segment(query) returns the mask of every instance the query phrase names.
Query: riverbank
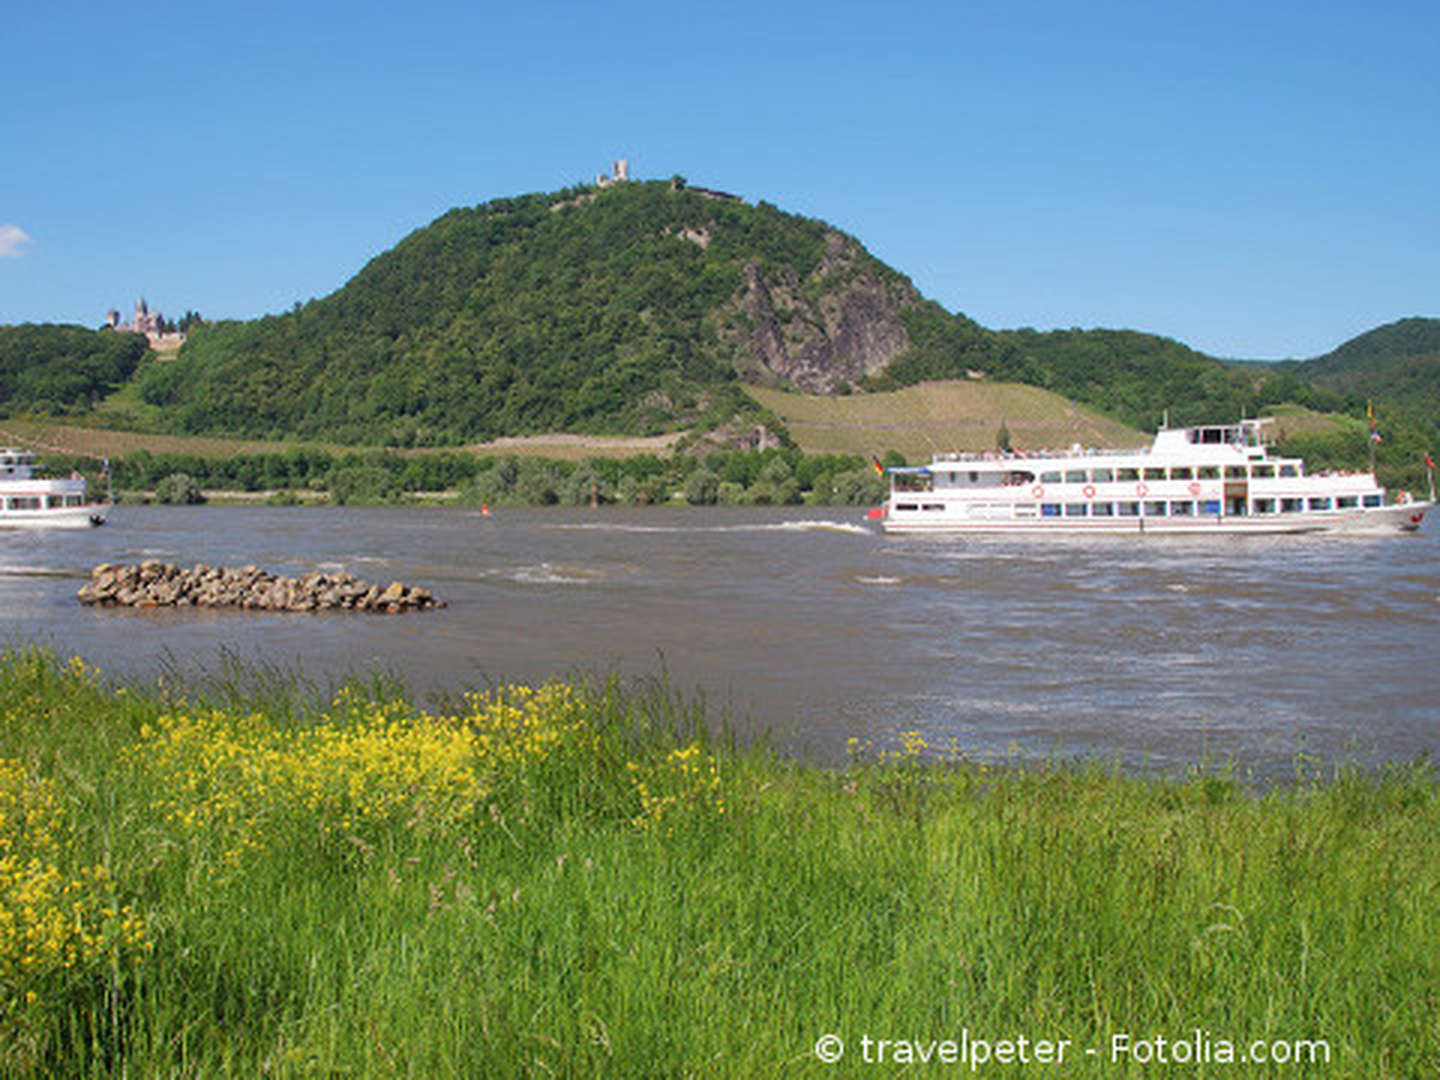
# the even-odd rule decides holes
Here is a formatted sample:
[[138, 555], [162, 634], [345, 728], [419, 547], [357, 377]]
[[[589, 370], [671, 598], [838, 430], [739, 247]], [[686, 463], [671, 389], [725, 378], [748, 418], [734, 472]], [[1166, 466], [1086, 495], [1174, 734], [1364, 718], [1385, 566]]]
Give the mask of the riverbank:
[[203, 685], [114, 685], [92, 667], [25, 648], [0, 657], [0, 1072], [19, 1075], [844, 1076], [969, 1064], [982, 1052], [1067, 1077], [1135, 1076], [1184, 1054], [1182, 1075], [1221, 1074], [1262, 1051], [1287, 1065], [1244, 1065], [1235, 1076], [1422, 1077], [1440, 1068], [1433, 990], [1440, 976], [1440, 782], [1428, 766], [1336, 774], [1252, 790], [1221, 774], [1159, 781], [1092, 767], [986, 768], [909, 736], [895, 746], [855, 747], [849, 766], [821, 769], [709, 737], [701, 711], [654, 687], [499, 688], [425, 716], [379, 677], [312, 701], [299, 683], [272, 674]]

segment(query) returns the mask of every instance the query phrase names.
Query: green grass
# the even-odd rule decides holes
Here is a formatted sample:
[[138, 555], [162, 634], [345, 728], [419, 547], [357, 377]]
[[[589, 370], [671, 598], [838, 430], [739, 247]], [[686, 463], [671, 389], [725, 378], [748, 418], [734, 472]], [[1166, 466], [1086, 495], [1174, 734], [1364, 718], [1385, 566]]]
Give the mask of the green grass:
[[795, 442], [807, 453], [845, 453], [866, 455], [894, 448], [911, 460], [927, 460], [934, 452], [995, 450], [999, 427], [1003, 421], [1017, 450], [1081, 445], [1131, 447], [1148, 445], [1150, 438], [1089, 408], [1077, 405], [1047, 390], [1019, 384], [974, 380], [924, 383], [893, 392], [832, 396], [810, 395], [749, 386], [746, 392], [782, 419]]
[[[339, 757], [304, 783], [327, 785], [356, 760], [366, 794], [324, 788], [333, 801], [308, 807], [260, 757], [213, 756], [206, 774], [159, 770], [156, 735], [174, 718], [257, 715], [254, 739], [294, 748], [319, 731], [341, 741], [408, 716], [422, 737], [444, 725], [418, 716], [383, 678], [330, 698], [278, 673], [235, 674], [206, 686], [117, 687], [35, 649], [14, 649], [0, 657], [0, 755], [51, 781], [69, 827], [68, 860], [108, 867], [116, 901], [142, 914], [153, 947], [56, 973], [28, 1006], [24, 976], [0, 983], [0, 1070], [8, 1075], [755, 1077], [972, 1074], [968, 1065], [864, 1063], [862, 1040], [1070, 1040], [1065, 1065], [981, 1066], [979, 1075], [1148, 1076], [1164, 1067], [1111, 1058], [1111, 1038], [1186, 1040], [1199, 1028], [1214, 1056], [1223, 1042], [1326, 1040], [1328, 1065], [1172, 1067], [1181, 1076], [1434, 1077], [1440, 1067], [1440, 782], [1427, 765], [1255, 786], [1213, 772], [1166, 780], [1080, 765], [984, 768], [910, 742], [830, 770], [707, 737], [702, 712], [660, 688], [597, 685], [448, 774], [441, 765], [393, 790], [385, 754]], [[168, 813], [204, 796], [225, 813], [184, 825]], [[441, 796], [434, 779], [466, 775], [481, 785], [467, 800]], [[822, 1064], [812, 1048], [830, 1032], [846, 1043], [844, 1064]], [[198, 753], [222, 742], [217, 727], [185, 744]], [[229, 859], [239, 829], [263, 847]]]

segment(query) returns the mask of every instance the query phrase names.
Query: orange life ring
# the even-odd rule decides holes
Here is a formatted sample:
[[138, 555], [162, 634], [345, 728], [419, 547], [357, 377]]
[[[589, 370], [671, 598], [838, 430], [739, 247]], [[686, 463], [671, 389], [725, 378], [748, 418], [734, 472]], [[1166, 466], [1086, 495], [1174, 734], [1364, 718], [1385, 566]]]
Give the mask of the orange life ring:
[[1136, 491], [1138, 497], [1143, 498], [1149, 493], [1148, 485], [1142, 482], [1137, 484]]
[[1044, 489], [1042, 485], [1037, 484], [1032, 489], [1032, 496], [1037, 499], [1043, 498], [1044, 493]]
[[1197, 482], [1191, 482], [1188, 488], [1189, 493], [1193, 496], [1198, 496], [1201, 491], [1201, 485]]
[[1087, 485], [1082, 489], [1083, 493], [1087, 499], [1093, 499], [1095, 495], [1095, 489], [1093, 485]]

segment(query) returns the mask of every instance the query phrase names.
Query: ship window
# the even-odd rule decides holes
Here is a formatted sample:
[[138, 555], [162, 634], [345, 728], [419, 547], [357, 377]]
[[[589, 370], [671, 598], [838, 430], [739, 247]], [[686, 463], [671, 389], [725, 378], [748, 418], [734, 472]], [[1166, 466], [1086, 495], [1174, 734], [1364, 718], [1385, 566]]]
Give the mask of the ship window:
[[1104, 483], [1113, 481], [1113, 471], [1108, 468], [1094, 468], [1092, 475], [1092, 479], [1094, 483]]
[[1221, 511], [1221, 506], [1219, 500], [1206, 500], [1202, 506], [1202, 513], [1209, 515], [1219, 515]]
[[1175, 467], [1170, 470], [1170, 479], [1175, 480], [1188, 480], [1193, 478], [1193, 470], [1189, 467]]
[[1197, 477], [1202, 480], [1215, 480], [1220, 478], [1220, 470], [1218, 466], [1204, 466], [1197, 470]]
[[1162, 481], [1166, 479], [1166, 469], [1157, 467], [1148, 467], [1144, 469], [1144, 479], [1148, 481]]
[[1030, 519], [1036, 516], [1035, 504], [1031, 503], [1018, 503], [1013, 505], [1012, 510], [1014, 518], [1025, 518]]
[[1133, 482], [1139, 480], [1139, 470], [1135, 468], [1121, 468], [1116, 470], [1116, 479], [1121, 482]]
[[1040, 483], [1057, 483], [1061, 482], [1061, 473], [1056, 471], [1041, 472], [1040, 479]]
[[1140, 510], [1140, 503], [1133, 501], [1129, 501], [1116, 504], [1118, 515], [1124, 517], [1132, 517], [1139, 516]]
[[1065, 482], [1070, 483], [1084, 483], [1087, 479], [1087, 472], [1083, 469], [1077, 470], [1067, 470], [1065, 474]]
[[896, 511], [914, 511], [918, 509], [918, 504], [910, 503], [900, 503], [896, 505]]
[[1174, 517], [1187, 516], [1193, 516], [1194, 504], [1189, 501], [1172, 501], [1170, 504], [1170, 516]]
[[1308, 501], [1308, 508], [1312, 511], [1322, 511], [1331, 509], [1332, 505], [1332, 500], [1328, 497], [1311, 497]]
[[65, 497], [65, 505], [69, 507], [78, 507], [84, 505], [84, 497], [79, 495], [69, 495]]
[[1378, 494], [1368, 494], [1363, 497], [1363, 505], [1367, 508], [1377, 508], [1382, 506], [1382, 497]]
[[1298, 512], [1302, 509], [1302, 500], [1298, 498], [1281, 498], [1281, 512], [1289, 513]]
[[1167, 516], [1167, 504], [1163, 501], [1148, 501], [1144, 503], [1144, 514], [1148, 517], [1163, 517]]
[[895, 490], [907, 492], [925, 492], [933, 490], [934, 482], [933, 474], [927, 473], [905, 473], [897, 472], [892, 474]]
[[1275, 473], [1275, 469], [1273, 465], [1257, 465], [1252, 466], [1252, 477], [1256, 479], [1269, 479], [1274, 477]]
[[944, 504], [932, 503], [923, 504], [922, 509], [925, 511], [942, 511], [945, 509]]
[[1087, 515], [1088, 503], [1065, 503], [1065, 517], [1083, 517]]
[[12, 510], [37, 510], [41, 508], [39, 497], [23, 496], [16, 496], [7, 499], [8, 508]]
[[1298, 474], [1297, 467], [1293, 464], [1284, 464], [1279, 467], [1279, 475], [1282, 477], [1296, 477]]
[[1246, 470], [1245, 466], [1227, 466], [1225, 470], [1226, 479], [1237, 480], [1242, 480], [1246, 479]]
[[1061, 513], [1061, 509], [1060, 504], [1046, 503], [1041, 506], [1043, 517], [1059, 517]]
[[1358, 496], [1346, 496], [1337, 498], [1336, 505], [1338, 509], [1348, 509], [1357, 508], [1359, 504]]
[[1255, 514], [1270, 514], [1274, 513], [1276, 504], [1274, 499], [1256, 499], [1253, 504]]
[[1101, 502], [1092, 504], [1092, 516], [1101, 517], [1108, 517], [1113, 516], [1114, 512], [1113, 505], [1107, 502]]

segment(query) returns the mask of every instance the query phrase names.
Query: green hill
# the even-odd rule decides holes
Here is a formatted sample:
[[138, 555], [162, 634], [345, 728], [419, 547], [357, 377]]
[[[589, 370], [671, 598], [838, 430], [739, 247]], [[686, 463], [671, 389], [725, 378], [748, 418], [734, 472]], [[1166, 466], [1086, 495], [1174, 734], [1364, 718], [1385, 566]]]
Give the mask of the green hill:
[[1440, 318], [1409, 317], [1375, 328], [1348, 341], [1321, 357], [1298, 364], [1296, 369], [1306, 377], [1322, 383], [1339, 386], [1358, 383], [1364, 376], [1392, 371], [1413, 361], [1431, 360], [1440, 356]]
[[643, 435], [694, 426], [711, 427], [756, 409], [740, 390], [740, 381], [830, 391], [876, 373], [912, 347], [904, 318], [923, 302], [907, 280], [868, 255], [857, 241], [819, 222], [674, 183], [646, 182], [524, 196], [453, 210], [373, 260], [337, 293], [284, 315], [207, 327], [193, 334], [174, 363], [148, 368], [140, 389], [146, 402], [163, 408], [173, 431], [261, 436], [280, 434], [405, 445], [458, 442], [556, 431]]
[[61, 415], [87, 413], [99, 399], [117, 389], [133, 374], [148, 349], [143, 335], [124, 332], [98, 331], [70, 325], [24, 324], [16, 326], [0, 326], [0, 417], [26, 413]]
[[1420, 443], [1431, 439], [1440, 398], [1440, 320], [1408, 319], [1368, 333], [1313, 361], [1270, 365], [1225, 363], [1165, 337], [1128, 330], [990, 330], [923, 297], [904, 275], [871, 257], [858, 240], [818, 221], [685, 184], [678, 178], [522, 195], [452, 210], [375, 258], [337, 291], [282, 315], [199, 327], [175, 358], [145, 356], [143, 338], [63, 327], [0, 327], [0, 411], [174, 434], [394, 446], [451, 446], [554, 434], [639, 438], [707, 431], [736, 444], [760, 426], [784, 436], [782, 420], [746, 387], [836, 396], [976, 378], [1044, 389], [1132, 428], [1152, 431], [1167, 413], [1172, 424], [1253, 415], [1283, 402], [1363, 418], [1367, 396], [1377, 398], [1392, 428], [1406, 427]]
[[640, 435], [725, 425], [734, 415], [760, 420], [741, 383], [825, 394], [860, 389], [884, 390], [982, 372], [994, 378], [1038, 386], [1101, 409], [1130, 426], [1154, 428], [1168, 408], [1174, 422], [1232, 416], [1264, 404], [1271, 375], [1236, 370], [1169, 339], [1131, 331], [991, 331], [922, 297], [904, 276], [870, 256], [858, 241], [820, 222], [675, 182], [639, 182], [524, 196], [451, 211], [375, 259], [335, 294], [284, 315], [205, 328], [194, 334], [175, 363], [147, 368], [139, 392], [174, 431], [421, 445], [553, 432]]
[[1344, 397], [1344, 411], [1355, 417], [1363, 417], [1372, 402], [1382, 436], [1386, 441], [1381, 457], [1414, 461], [1423, 453], [1440, 450], [1440, 319], [1413, 317], [1387, 324], [1349, 340], [1328, 354], [1296, 366], [1296, 375]]

